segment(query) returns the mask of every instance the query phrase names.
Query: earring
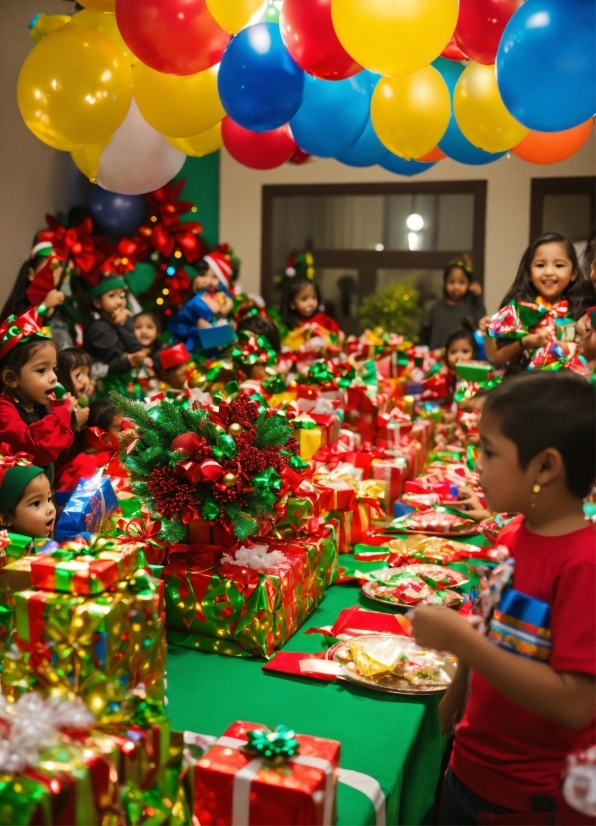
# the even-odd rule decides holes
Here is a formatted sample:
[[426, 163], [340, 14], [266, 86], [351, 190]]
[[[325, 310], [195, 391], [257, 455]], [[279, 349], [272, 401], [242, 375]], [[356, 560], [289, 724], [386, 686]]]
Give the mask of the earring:
[[532, 490], [533, 494], [536, 494], [540, 493], [541, 489], [541, 487], [537, 482], [535, 485], [534, 483]]
[[535, 483], [532, 488], [532, 494], [530, 503], [530, 507], [534, 508], [536, 504], [536, 495], [540, 493], [541, 489], [541, 488], [540, 484], [536, 483]]

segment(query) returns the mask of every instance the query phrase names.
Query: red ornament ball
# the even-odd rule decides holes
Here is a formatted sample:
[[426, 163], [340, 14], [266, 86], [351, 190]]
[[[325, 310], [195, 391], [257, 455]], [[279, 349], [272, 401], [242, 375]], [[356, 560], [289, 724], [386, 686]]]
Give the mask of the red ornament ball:
[[192, 432], [186, 432], [175, 437], [171, 444], [171, 449], [187, 456], [192, 456], [196, 448], [196, 434]]

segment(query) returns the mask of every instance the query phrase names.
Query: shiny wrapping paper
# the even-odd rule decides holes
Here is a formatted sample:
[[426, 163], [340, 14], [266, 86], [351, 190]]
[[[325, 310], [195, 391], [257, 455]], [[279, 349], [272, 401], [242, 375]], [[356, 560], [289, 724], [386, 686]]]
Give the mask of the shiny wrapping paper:
[[310, 415], [321, 430], [322, 436], [322, 445], [330, 446], [334, 444], [338, 441], [341, 427], [341, 421], [340, 416], [336, 413], [320, 414], [311, 411]]
[[340, 742], [304, 735], [294, 735], [299, 744], [299, 752], [286, 760], [255, 762], [255, 755], [244, 750], [243, 742], [247, 740], [247, 731], [265, 728], [251, 723], [237, 722], [228, 728], [223, 736], [195, 766], [196, 798], [195, 812], [202, 826], [223, 826], [234, 823], [242, 823], [246, 826], [331, 826], [335, 821], [337, 778], [340, 754]]
[[337, 578], [337, 554], [335, 541], [326, 531], [320, 537], [302, 537], [299, 541], [263, 540], [258, 544], [268, 544], [268, 551], [281, 551], [286, 557], [285, 561], [264, 573], [238, 564], [221, 563], [222, 548], [204, 546], [178, 546], [161, 574], [166, 582], [166, 607], [171, 641], [184, 646], [236, 656], [269, 656], [289, 639], [322, 600], [325, 588]]
[[99, 533], [105, 521], [118, 511], [119, 504], [110, 481], [106, 476], [96, 479], [82, 480], [73, 493], [57, 522], [55, 532], [55, 537], [57, 541], [72, 539], [80, 535]]
[[163, 701], [166, 645], [165, 638], [165, 613], [163, 609], [163, 586], [142, 570], [131, 579], [117, 584], [100, 595], [91, 597], [42, 591], [27, 590], [14, 595], [14, 645], [4, 652], [2, 663], [4, 695], [16, 697], [32, 688], [47, 694], [58, 693], [65, 697], [81, 696], [87, 705], [98, 717], [115, 711], [133, 689], [143, 682], [148, 696], [158, 702]]
[[403, 457], [401, 455], [388, 458], [374, 459], [371, 466], [371, 477], [378, 482], [384, 483], [384, 498], [383, 503], [386, 513], [391, 514], [392, 512], [394, 503], [401, 497], [404, 483], [406, 479], [406, 464]]

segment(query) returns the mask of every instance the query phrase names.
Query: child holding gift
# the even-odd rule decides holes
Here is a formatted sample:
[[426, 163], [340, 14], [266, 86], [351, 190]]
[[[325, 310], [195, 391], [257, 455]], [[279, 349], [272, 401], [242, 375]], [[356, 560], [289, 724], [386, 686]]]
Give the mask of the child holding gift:
[[29, 458], [24, 453], [19, 457], [5, 453], [0, 459], [0, 526], [13, 532], [34, 538], [50, 537], [54, 526], [56, 512], [49, 480], [43, 469], [32, 464]]
[[574, 319], [580, 318], [585, 311], [582, 296], [586, 279], [579, 267], [575, 248], [567, 237], [559, 233], [547, 233], [535, 240], [523, 254], [515, 281], [501, 304], [501, 310], [513, 301], [539, 305], [545, 309], [544, 319], [537, 325], [533, 332], [513, 338], [499, 335], [499, 313], [493, 316], [488, 327], [489, 335], [486, 340], [486, 349], [488, 360], [497, 365], [509, 364], [509, 372], [515, 372], [527, 367], [530, 360], [530, 352], [546, 346], [555, 336], [555, 319], [568, 316]]
[[473, 272], [469, 263], [462, 259], [448, 263], [443, 275], [443, 296], [431, 309], [428, 321], [421, 329], [420, 342], [428, 345], [432, 351], [445, 346], [449, 337], [467, 322], [474, 329], [478, 328], [481, 320], [487, 315], [482, 298], [482, 290], [480, 284], [473, 280]]
[[578, 355], [583, 356], [587, 363], [589, 368], [593, 370], [596, 369], [596, 306], [588, 309], [584, 317], [578, 321], [577, 328], [577, 333]]
[[59, 455], [73, 443], [74, 431], [85, 424], [89, 414], [88, 409], [79, 408], [77, 398], [67, 392], [61, 403], [55, 403], [57, 355], [55, 344], [41, 330], [39, 316], [34, 309], [17, 318], [11, 316], [0, 325], [0, 442], [6, 442], [14, 452], [24, 451], [32, 455], [34, 461], [43, 468], [49, 468]]
[[2, 320], [13, 314], [19, 316], [32, 307], [45, 306], [50, 313], [64, 302], [65, 298], [64, 293], [57, 287], [60, 283], [63, 271], [63, 262], [59, 260], [50, 241], [40, 241], [36, 239], [29, 258], [21, 267], [12, 291], [7, 300], [2, 311]]
[[291, 331], [307, 325], [316, 324], [328, 333], [340, 333], [341, 330], [337, 322], [321, 310], [321, 299], [318, 289], [314, 283], [306, 278], [297, 277], [291, 281], [284, 298], [281, 310], [284, 322]]
[[[420, 607], [413, 616], [413, 633], [418, 645], [453, 653], [460, 659], [456, 675], [440, 705], [441, 724], [445, 735], [462, 716], [445, 782], [440, 824], [468, 824], [498, 822], [538, 823], [539, 810], [548, 815], [559, 806], [561, 821], [565, 823], [560, 781], [567, 754], [594, 741], [594, 700], [596, 664], [596, 617], [593, 606], [596, 583], [596, 527], [584, 519], [583, 500], [592, 488], [596, 474], [596, 388], [570, 372], [523, 374], [505, 383], [488, 395], [479, 425], [483, 451], [479, 460], [480, 482], [492, 511], [520, 513], [501, 533], [498, 540], [512, 556], [513, 588], [486, 592], [483, 609], [490, 626], [487, 639], [456, 613], [439, 607]], [[491, 618], [487, 603], [493, 592], [498, 602]]]

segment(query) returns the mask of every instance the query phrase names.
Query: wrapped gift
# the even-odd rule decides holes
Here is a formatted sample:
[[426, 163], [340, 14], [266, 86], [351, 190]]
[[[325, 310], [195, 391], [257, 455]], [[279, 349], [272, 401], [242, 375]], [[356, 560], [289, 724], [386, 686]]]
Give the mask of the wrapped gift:
[[163, 586], [143, 571], [138, 571], [132, 578], [113, 586], [99, 595], [87, 597], [67, 593], [27, 590], [14, 594], [14, 642], [12, 647], [5, 651], [2, 663], [4, 695], [17, 696], [33, 688], [39, 691], [81, 696], [99, 717], [119, 705], [134, 688], [143, 683], [148, 696], [157, 701], [163, 701], [165, 658], [165, 613], [163, 609]]
[[271, 539], [249, 547], [243, 546], [225, 557], [221, 548], [205, 546], [173, 546], [162, 575], [166, 583], [166, 603], [169, 627], [174, 641], [184, 646], [236, 656], [269, 656], [292, 635], [323, 598], [324, 589], [337, 575], [337, 556], [335, 542], [324, 530], [321, 535], [301, 537], [299, 541]]
[[[12, 561], [29, 555], [36, 552], [38, 548], [36, 542], [30, 537], [3, 531], [0, 534], [0, 541], [2, 545], [2, 549], [7, 555], [5, 560], [2, 553], [2, 565]], [[5, 544], [7, 538], [9, 544]], [[46, 538], [43, 543], [47, 542]]]
[[306, 414], [301, 414], [290, 421], [294, 429], [294, 434], [298, 441], [300, 446], [300, 457], [305, 461], [310, 461], [315, 453], [320, 449], [323, 443], [323, 436], [322, 431], [313, 418]]
[[384, 505], [386, 513], [393, 514], [393, 503], [401, 497], [403, 487], [406, 477], [406, 463], [401, 455], [380, 459], [373, 459], [371, 467], [371, 475], [373, 479], [385, 483], [385, 496]]
[[346, 446], [349, 450], [356, 451], [362, 446], [362, 438], [360, 434], [356, 432], [342, 427], [339, 434], [338, 441], [341, 444]]
[[356, 506], [352, 513], [352, 527], [351, 540], [352, 544], [363, 542], [373, 526], [373, 520], [382, 520], [385, 514], [386, 492], [386, 482], [374, 479], [362, 481], [357, 491]]
[[161, 521], [152, 519], [150, 515], [143, 513], [131, 518], [118, 519], [113, 534], [121, 539], [127, 538], [137, 543], [142, 547], [148, 565], [162, 565], [166, 562], [167, 550], [167, 543], [158, 538], [163, 525]]
[[196, 792], [196, 814], [202, 826], [239, 823], [256, 826], [282, 826], [301, 823], [317, 826], [330, 826], [335, 822], [337, 771], [339, 766], [340, 742], [321, 738], [295, 734], [280, 726], [274, 732], [252, 723], [236, 722], [224, 734], [195, 766]]
[[114, 514], [120, 507], [109, 478], [101, 477], [81, 481], [73, 493], [57, 522], [55, 532], [55, 538], [59, 541], [75, 538], [80, 535], [99, 533], [105, 520]]
[[353, 542], [352, 537], [352, 523], [354, 514], [352, 510], [339, 510], [330, 513], [328, 518], [334, 525], [337, 544], [337, 550], [338, 554], [345, 554], [350, 553]]

